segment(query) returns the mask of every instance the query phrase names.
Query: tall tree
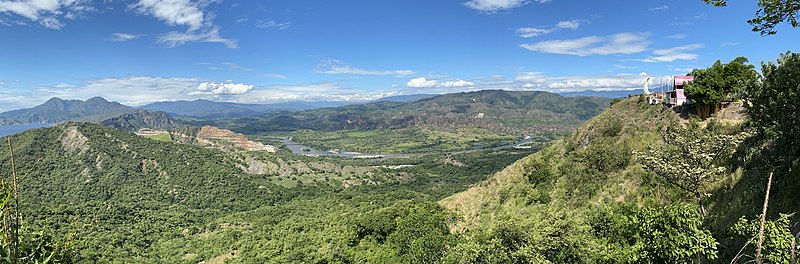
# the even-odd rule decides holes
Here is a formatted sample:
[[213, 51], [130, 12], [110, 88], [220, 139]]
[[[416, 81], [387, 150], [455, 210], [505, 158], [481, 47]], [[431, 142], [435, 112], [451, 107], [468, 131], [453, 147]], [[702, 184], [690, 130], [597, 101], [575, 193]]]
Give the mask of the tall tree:
[[748, 59], [744, 57], [739, 57], [724, 65], [718, 60], [710, 67], [706, 69], [695, 69], [689, 75], [696, 76], [694, 80], [686, 86], [686, 95], [691, 101], [697, 105], [698, 113], [701, 117], [706, 118], [715, 112], [719, 103], [724, 99], [729, 97], [740, 98], [745, 98], [749, 96], [749, 92], [756, 83], [758, 79], [758, 75], [753, 65], [748, 64]]
[[703, 198], [709, 195], [704, 188], [707, 184], [715, 181], [727, 171], [726, 167], [719, 164], [720, 160], [730, 156], [744, 139], [749, 136], [749, 133], [742, 133], [734, 135], [717, 134], [697, 127], [671, 129], [664, 134], [663, 139], [665, 146], [653, 145], [645, 152], [635, 152], [644, 167], [660, 176], [669, 183], [692, 195], [700, 207], [700, 212], [705, 216], [705, 210], [703, 204]]
[[751, 121], [759, 130], [762, 134], [775, 138], [774, 145], [777, 153], [781, 154], [781, 159], [788, 159], [785, 164], [792, 164], [800, 154], [800, 106], [800, 54], [787, 52], [775, 62], [762, 63], [763, 84], [753, 91], [753, 104], [748, 111]]
[[[756, 13], [755, 18], [749, 20], [746, 22], [753, 26], [753, 31], [758, 32], [762, 35], [773, 35], [777, 33], [775, 29], [776, 26], [781, 23], [788, 22], [792, 27], [796, 27], [800, 26], [798, 22], [798, 12], [800, 12], [800, 0], [759, 0], [758, 3], [759, 9]], [[716, 6], [727, 6], [727, 0], [703, 0], [708, 4]]]

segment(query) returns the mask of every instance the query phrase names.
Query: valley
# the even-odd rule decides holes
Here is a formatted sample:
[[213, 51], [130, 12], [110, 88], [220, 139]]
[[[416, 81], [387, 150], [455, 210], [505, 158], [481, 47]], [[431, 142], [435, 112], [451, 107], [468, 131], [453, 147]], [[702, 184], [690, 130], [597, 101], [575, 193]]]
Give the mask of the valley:
[[0, 264], [178, 263], [185, 264], [353, 264], [357, 263], [438, 264], [663, 263], [797, 264], [800, 252], [800, 55], [792, 52], [800, 41], [800, 0], [573, 1], [555, 0], [355, 1], [122, 0], [116, 1], [0, 0], [0, 195]]

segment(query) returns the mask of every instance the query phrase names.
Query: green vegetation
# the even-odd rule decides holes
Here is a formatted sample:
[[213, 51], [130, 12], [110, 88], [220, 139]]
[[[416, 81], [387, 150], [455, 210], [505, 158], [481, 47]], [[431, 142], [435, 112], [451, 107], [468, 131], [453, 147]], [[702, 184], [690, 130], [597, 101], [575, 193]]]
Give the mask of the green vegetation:
[[[494, 151], [448, 156], [444, 154], [385, 160], [364, 160], [333, 157], [309, 157], [282, 152], [225, 152], [188, 145], [174, 144], [151, 140], [128, 133], [84, 123], [64, 123], [51, 128], [32, 130], [13, 137], [23, 170], [32, 172], [23, 182], [21, 206], [26, 225], [36, 230], [49, 230], [53, 237], [69, 241], [77, 262], [155, 262], [184, 263], [218, 259], [255, 263], [313, 262], [343, 260], [381, 260], [391, 262], [431, 258], [442, 254], [433, 238], [455, 239], [448, 231], [446, 221], [435, 225], [427, 219], [449, 220], [449, 216], [434, 201], [463, 190], [510, 163], [536, 151], [536, 149]], [[387, 211], [386, 219], [393, 219], [385, 240], [374, 242], [372, 236], [362, 232], [362, 238], [356, 235], [367, 217], [383, 213]], [[0, 173], [10, 172], [8, 152], [0, 150]], [[245, 173], [255, 159], [265, 164], [259, 173]], [[436, 237], [427, 236], [427, 231], [440, 230]], [[417, 252], [423, 249], [436, 253], [431, 256]], [[418, 226], [418, 221], [430, 222], [432, 226]], [[404, 248], [409, 240], [420, 245]], [[269, 163], [276, 165], [274, 170], [265, 169]], [[42, 158], [34, 170], [32, 165], [38, 158]]]
[[167, 133], [162, 133], [164, 134], [159, 134], [143, 136], [146, 138], [153, 139], [153, 140], [166, 141], [168, 142], [171, 141], [171, 138], [169, 134]]
[[[537, 128], [512, 115], [518, 110], [496, 110], [508, 114], [481, 127], [459, 132], [450, 121], [469, 116], [491, 98], [493, 106], [529, 105], [519, 98], [539, 100], [534, 97], [501, 97], [506, 93], [461, 94], [440, 105], [435, 97], [415, 102], [436, 109], [447, 109], [443, 123], [413, 118], [395, 134], [389, 128], [366, 119], [350, 119], [410, 110], [402, 103], [384, 103], [338, 108], [356, 127], [342, 127], [327, 109], [294, 115], [298, 125], [316, 119], [325, 130], [262, 131], [255, 139], [279, 146], [278, 133], [317, 140], [314, 147], [371, 151], [431, 151], [424, 155], [390, 159], [351, 159], [334, 156], [307, 156], [291, 154], [283, 145], [276, 153], [213, 149], [151, 140], [101, 126], [82, 123], [66, 123], [13, 136], [21, 170], [33, 172], [21, 180], [20, 214], [27, 228], [51, 232], [36, 242], [70, 241], [67, 254], [78, 263], [164, 262], [171, 263], [223, 262], [234, 263], [742, 263], [753, 260], [788, 264], [798, 248], [793, 237], [798, 231], [794, 214], [800, 211], [797, 133], [794, 113], [783, 113], [796, 98], [798, 56], [786, 53], [777, 64], [765, 65], [763, 80], [752, 89], [753, 103], [748, 122], [728, 122], [721, 117], [683, 119], [672, 109], [647, 104], [642, 96], [620, 100], [566, 137], [547, 144], [533, 144], [531, 149], [513, 149], [459, 153], [448, 151], [502, 142], [518, 131]], [[10, 175], [9, 153], [0, 148], [0, 175]], [[477, 106], [453, 107], [463, 100], [482, 103]], [[578, 118], [577, 112], [562, 111], [560, 116]], [[723, 77], [719, 83], [738, 84]], [[539, 107], [554, 107], [538, 101]]]
[[392, 102], [383, 102], [319, 109], [297, 112], [279, 112], [256, 117], [216, 120], [213, 125], [246, 134], [257, 134], [266, 132], [307, 130], [322, 131], [392, 129], [410, 128], [445, 129], [481, 128], [495, 133], [508, 134], [520, 134], [567, 133], [582, 122], [594, 116], [608, 106], [609, 99], [590, 97], [563, 97], [559, 95], [545, 92], [532, 92], [488, 90], [483, 91], [442, 95], [406, 103]]
[[485, 129], [475, 128], [453, 129], [441, 129], [416, 128], [365, 130], [316, 131], [302, 130], [289, 133], [293, 140], [320, 150], [339, 149], [364, 153], [418, 153], [443, 152], [483, 148], [515, 143], [522, 139], [521, 135], [494, 133]]
[[739, 57], [727, 64], [723, 64], [718, 60], [710, 67], [706, 69], [696, 69], [688, 74], [692, 76], [696, 76], [694, 80], [685, 86], [686, 95], [697, 107], [697, 112], [702, 118], [706, 118], [718, 110], [720, 103], [725, 99], [738, 99], [748, 97], [750, 92], [757, 84], [757, 73], [753, 65], [748, 64], [748, 59], [743, 57]]

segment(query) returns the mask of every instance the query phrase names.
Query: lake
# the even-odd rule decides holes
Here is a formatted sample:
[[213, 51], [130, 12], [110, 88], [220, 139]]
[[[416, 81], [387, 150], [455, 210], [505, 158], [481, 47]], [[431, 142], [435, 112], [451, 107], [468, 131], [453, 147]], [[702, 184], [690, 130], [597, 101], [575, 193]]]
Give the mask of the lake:
[[40, 128], [45, 127], [49, 127], [53, 125], [51, 124], [34, 123], [32, 124], [6, 125], [0, 126], [0, 137], [3, 137], [26, 131], [30, 129]]

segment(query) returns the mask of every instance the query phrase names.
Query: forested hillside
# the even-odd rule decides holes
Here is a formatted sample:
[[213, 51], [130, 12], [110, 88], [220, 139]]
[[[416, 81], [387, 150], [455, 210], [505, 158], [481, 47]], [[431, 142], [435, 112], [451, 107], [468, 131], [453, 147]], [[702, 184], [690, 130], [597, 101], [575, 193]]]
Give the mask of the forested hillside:
[[[459, 220], [451, 225], [452, 230], [462, 234], [467, 242], [459, 245], [460, 250], [475, 252], [467, 262], [480, 262], [492, 259], [519, 261], [534, 259], [555, 262], [666, 262], [700, 260], [704, 262], [719, 259], [726, 263], [741, 253], [753, 254], [754, 245], [746, 242], [756, 234], [750, 221], [758, 218], [764, 197], [768, 172], [774, 171], [782, 177], [773, 184], [768, 219], [777, 221], [767, 235], [771, 239], [785, 239], [781, 243], [789, 243], [789, 220], [784, 221], [781, 215], [798, 212], [797, 172], [788, 172], [762, 166], [770, 159], [770, 146], [757, 136], [752, 136], [740, 145], [732, 156], [719, 151], [709, 164], [719, 164], [723, 172], [718, 176], [700, 181], [694, 186], [704, 195], [699, 204], [695, 196], [672, 178], [666, 178], [644, 165], [643, 157], [636, 156], [651, 149], [657, 152], [667, 151], [673, 145], [689, 145], [726, 135], [738, 135], [748, 127], [738, 122], [727, 122], [722, 118], [714, 118], [704, 121], [680, 119], [678, 114], [667, 108], [645, 104], [641, 96], [618, 102], [605, 112], [581, 126], [574, 134], [533, 155], [520, 160], [481, 183], [463, 192], [442, 200], [441, 204], [459, 214]], [[789, 244], [769, 244], [763, 249], [778, 262], [788, 261]], [[673, 158], [663, 166], [682, 172], [682, 158]], [[674, 131], [691, 134], [697, 137], [669, 137]], [[735, 144], [725, 140], [719, 144]], [[687, 151], [681, 155], [694, 155]]]
[[405, 103], [384, 101], [368, 104], [319, 109], [290, 113], [285, 112], [270, 114], [256, 118], [248, 118], [220, 121], [222, 126], [247, 134], [262, 132], [306, 129], [320, 131], [343, 130], [366, 130], [387, 128], [430, 127], [440, 129], [473, 128], [485, 129], [494, 133], [537, 134], [551, 132], [561, 133], [569, 131], [582, 122], [597, 114], [608, 105], [609, 99], [590, 97], [575, 97], [567, 98], [547, 92], [525, 92], [494, 90], [447, 94]]

